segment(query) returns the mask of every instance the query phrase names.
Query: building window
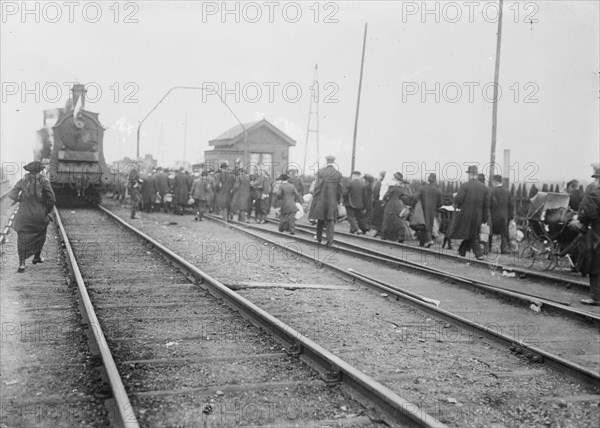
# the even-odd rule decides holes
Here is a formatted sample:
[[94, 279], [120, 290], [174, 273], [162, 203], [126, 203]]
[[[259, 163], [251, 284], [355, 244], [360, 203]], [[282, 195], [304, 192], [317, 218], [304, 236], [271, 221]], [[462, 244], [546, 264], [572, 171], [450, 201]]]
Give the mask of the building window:
[[250, 161], [253, 168], [258, 165], [264, 170], [268, 172], [271, 178], [273, 177], [273, 169], [274, 169], [272, 157], [272, 153], [250, 153]]

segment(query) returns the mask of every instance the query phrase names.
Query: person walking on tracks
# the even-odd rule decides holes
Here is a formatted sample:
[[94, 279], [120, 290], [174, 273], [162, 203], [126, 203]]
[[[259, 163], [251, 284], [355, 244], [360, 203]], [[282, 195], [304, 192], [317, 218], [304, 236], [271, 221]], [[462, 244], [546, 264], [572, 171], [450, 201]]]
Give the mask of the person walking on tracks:
[[573, 221], [585, 230], [585, 236], [582, 244], [584, 247], [581, 254], [578, 259], [578, 268], [581, 273], [589, 275], [590, 291], [590, 298], [580, 300], [583, 304], [596, 306], [600, 305], [600, 163], [598, 164], [593, 164], [594, 172], [592, 177], [596, 180], [587, 187], [579, 208], [577, 222]]
[[278, 178], [281, 182], [276, 195], [277, 199], [281, 201], [280, 207], [279, 232], [289, 231], [293, 236], [295, 232], [296, 213], [298, 210], [296, 203], [301, 203], [301, 197], [296, 186], [292, 183], [290, 178], [284, 174]]
[[[494, 175], [492, 179], [493, 193], [491, 200], [491, 219], [492, 227], [491, 229], [492, 235], [500, 235], [501, 239], [501, 244], [500, 248], [501, 254], [509, 254], [509, 243], [508, 228], [510, 220], [514, 218], [514, 202], [510, 191], [502, 185], [502, 175]], [[489, 249], [492, 250], [492, 239], [490, 239], [489, 245]]]
[[326, 231], [326, 245], [330, 247], [333, 243], [334, 233], [334, 223], [337, 218], [337, 206], [341, 199], [342, 195], [342, 175], [337, 169], [334, 163], [336, 157], [329, 155], [325, 157], [327, 163], [325, 167], [318, 171], [315, 187], [313, 193], [314, 201], [313, 212], [312, 214], [317, 221], [317, 242], [322, 243], [323, 228], [325, 227]]
[[424, 218], [424, 228], [419, 231], [419, 246], [429, 248], [433, 243], [432, 234], [434, 222], [438, 211], [442, 205], [442, 195], [436, 183], [437, 177], [435, 173], [431, 173], [428, 177], [428, 183], [420, 186], [417, 191], [414, 197], [414, 204], [421, 202]]
[[251, 188], [249, 175], [242, 169], [240, 168], [236, 170], [236, 176], [235, 183], [232, 189], [231, 213], [238, 216], [237, 220], [240, 222], [244, 222], [249, 223], [250, 200]]
[[203, 171], [200, 176], [194, 179], [190, 193], [190, 197], [194, 199], [195, 217], [195, 221], [203, 221], [203, 218], [208, 196], [208, 185], [209, 187], [208, 181], [206, 177], [207, 175], [206, 171]]
[[455, 198], [455, 203], [460, 210], [454, 214], [453, 222], [452, 226], [451, 239], [462, 239], [458, 252], [460, 256], [465, 257], [467, 251], [472, 250], [478, 260], [483, 260], [483, 254], [479, 238], [480, 227], [482, 223], [486, 223], [488, 219], [489, 207], [488, 188], [477, 179], [477, 166], [469, 165], [467, 171], [470, 180], [466, 183], [462, 184]]
[[8, 195], [10, 199], [21, 202], [12, 227], [17, 233], [17, 247], [19, 259], [18, 273], [24, 272], [26, 259], [33, 255], [32, 264], [44, 263], [41, 253], [46, 239], [47, 226], [52, 219], [50, 215], [56, 201], [55, 196], [48, 179], [41, 174], [44, 167], [41, 162], [35, 161], [28, 164], [23, 168], [29, 172], [10, 190]]
[[216, 209], [221, 210], [222, 221], [229, 222], [229, 218], [231, 207], [231, 203], [232, 193], [236, 178], [233, 173], [229, 172], [227, 163], [223, 162], [220, 167], [221, 168], [220, 172], [216, 173], [214, 177], [215, 181], [216, 197]]
[[361, 216], [365, 206], [364, 199], [364, 189], [365, 185], [363, 180], [359, 171], [352, 172], [350, 181], [344, 191], [344, 199], [346, 206], [348, 221], [350, 225], [350, 234], [365, 234], [367, 230], [366, 226], [363, 222]]

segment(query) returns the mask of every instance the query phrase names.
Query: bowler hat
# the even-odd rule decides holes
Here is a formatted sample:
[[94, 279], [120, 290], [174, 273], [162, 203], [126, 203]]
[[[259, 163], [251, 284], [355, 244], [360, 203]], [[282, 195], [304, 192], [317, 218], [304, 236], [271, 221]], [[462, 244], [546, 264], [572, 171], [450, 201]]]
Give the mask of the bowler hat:
[[44, 169], [45, 167], [41, 162], [37, 161], [33, 161], [28, 164], [24, 167], [25, 170], [31, 173], [38, 173]]
[[477, 174], [478, 172], [478, 170], [477, 165], [469, 165], [466, 172], [469, 174]]
[[594, 170], [594, 172], [591, 177], [595, 178], [599, 178], [600, 176], [600, 163], [595, 163], [591, 165]]
[[497, 182], [502, 182], [503, 179], [501, 175], [494, 175], [492, 179]]

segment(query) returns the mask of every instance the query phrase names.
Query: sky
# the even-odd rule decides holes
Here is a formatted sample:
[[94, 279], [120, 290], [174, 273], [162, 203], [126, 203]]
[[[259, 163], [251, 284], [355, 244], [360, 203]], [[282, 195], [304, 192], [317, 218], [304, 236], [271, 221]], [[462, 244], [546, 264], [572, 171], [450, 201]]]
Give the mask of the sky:
[[[144, 120], [140, 130], [140, 156], [150, 152], [165, 167], [183, 159], [191, 163], [201, 162], [210, 140], [238, 123], [235, 115], [244, 123], [265, 118], [297, 141], [289, 159], [302, 165], [307, 146], [308, 169], [329, 154], [335, 155], [341, 172], [350, 173], [364, 29], [368, 23], [356, 145], [355, 169], [376, 175], [381, 171], [403, 171], [406, 178], [424, 178], [432, 171], [445, 180], [464, 180], [467, 163], [488, 170], [490, 157], [498, 1], [274, 2], [78, 2], [70, 6], [64, 2], [1, 2], [0, 69], [2, 100], [0, 114], [0, 153], [2, 164], [30, 162], [45, 109], [65, 106], [71, 81], [87, 84], [86, 110], [97, 112], [105, 128], [104, 151], [108, 162], [136, 155], [136, 131], [140, 122], [173, 86], [205, 87], [205, 91], [176, 89]], [[543, 1], [504, 1], [500, 63], [496, 158], [502, 173], [514, 182], [563, 182], [575, 178], [589, 183], [592, 162], [600, 162], [600, 3], [596, 1]], [[318, 98], [319, 158], [315, 133], [307, 134], [310, 105]], [[510, 149], [511, 170], [503, 171], [503, 152]], [[318, 64], [318, 85], [313, 84], [314, 66]], [[218, 99], [217, 90], [225, 100], [227, 107]]]

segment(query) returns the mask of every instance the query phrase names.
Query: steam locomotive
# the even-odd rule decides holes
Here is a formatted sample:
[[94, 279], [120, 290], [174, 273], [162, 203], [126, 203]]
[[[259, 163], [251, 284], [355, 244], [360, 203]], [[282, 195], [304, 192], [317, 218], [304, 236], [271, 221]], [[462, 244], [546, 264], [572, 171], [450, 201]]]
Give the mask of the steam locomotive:
[[[48, 173], [50, 181], [59, 202], [70, 202], [77, 198], [84, 197], [93, 203], [99, 203], [103, 192], [110, 187], [113, 180], [105, 161], [103, 150], [103, 140], [105, 128], [101, 124], [98, 118], [99, 114], [85, 110], [85, 96], [86, 90], [83, 84], [75, 84], [72, 88], [72, 96], [64, 108], [44, 111], [44, 127], [38, 131], [38, 135], [42, 142], [40, 152], [35, 154], [35, 158], [41, 158], [42, 162], [48, 164]], [[50, 122], [56, 120], [54, 127]]]

